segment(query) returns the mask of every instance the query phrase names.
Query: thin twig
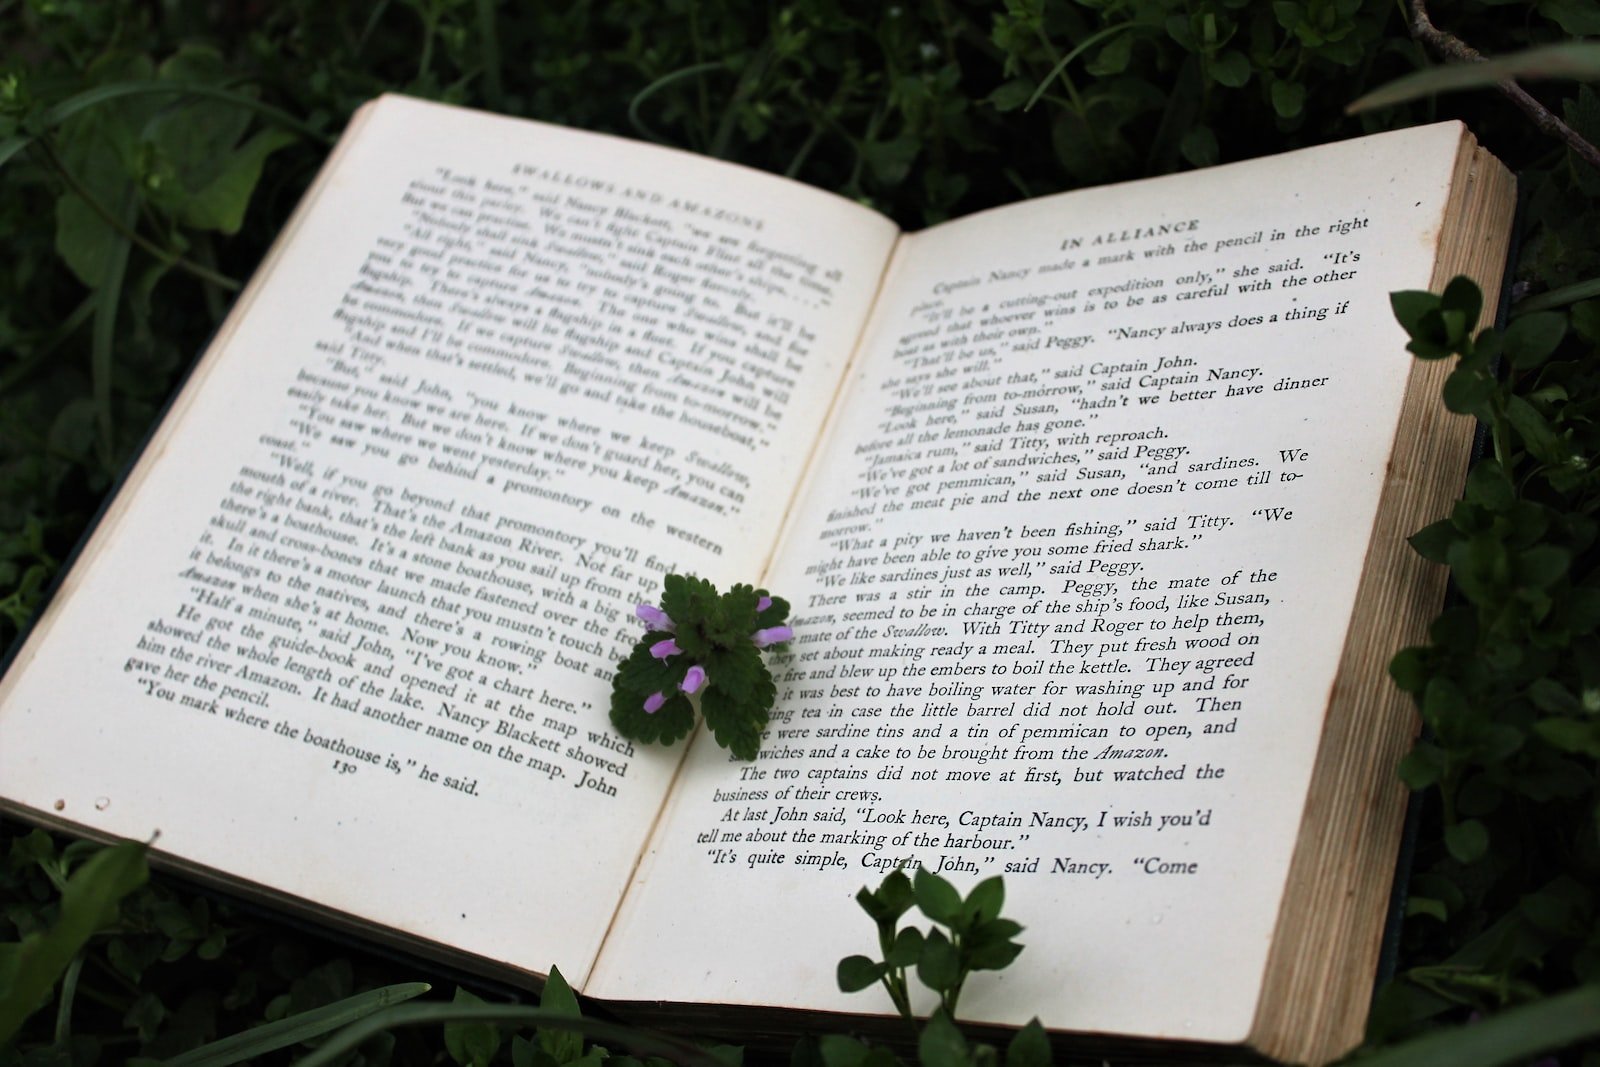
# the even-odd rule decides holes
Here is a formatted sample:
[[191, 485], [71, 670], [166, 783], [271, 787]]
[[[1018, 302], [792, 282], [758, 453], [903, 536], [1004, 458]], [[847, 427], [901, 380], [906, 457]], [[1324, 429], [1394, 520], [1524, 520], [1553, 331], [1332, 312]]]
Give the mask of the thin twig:
[[[1511, 80], [1500, 82], [1499, 88], [1511, 101], [1528, 115], [1536, 127], [1546, 134], [1564, 141], [1585, 162], [1600, 170], [1600, 149], [1580, 135]], [[1424, 0], [1411, 0], [1411, 34], [1441, 56], [1462, 62], [1481, 62], [1485, 57], [1455, 36], [1436, 27], [1427, 12]]]

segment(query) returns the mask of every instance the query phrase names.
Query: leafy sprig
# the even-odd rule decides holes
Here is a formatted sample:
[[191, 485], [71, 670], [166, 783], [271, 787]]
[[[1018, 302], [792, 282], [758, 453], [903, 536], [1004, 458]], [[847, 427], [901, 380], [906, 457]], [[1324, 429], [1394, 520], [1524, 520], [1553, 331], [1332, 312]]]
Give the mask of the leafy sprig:
[[1391, 674], [1417, 701], [1427, 732], [1399, 768], [1407, 785], [1437, 797], [1441, 831], [1426, 836], [1408, 902], [1411, 969], [1380, 1003], [1376, 1033], [1383, 1034], [1459, 1005], [1485, 1011], [1600, 978], [1600, 833], [1600, 451], [1593, 398], [1600, 389], [1600, 299], [1516, 316], [1504, 330], [1472, 331], [1483, 301], [1472, 282], [1456, 278], [1440, 293], [1394, 293], [1392, 304], [1418, 358], [1457, 360], [1442, 390], [1446, 407], [1481, 420], [1491, 444], [1450, 515], [1417, 533], [1410, 542], [1423, 557], [1450, 566], [1457, 600], [1432, 624], [1429, 644], [1404, 650], [1391, 662]]
[[[836, 978], [841, 992], [857, 992], [881, 983], [901, 1017], [916, 1028], [908, 979], [909, 972], [939, 997], [938, 1006], [918, 1033], [918, 1055], [923, 1067], [992, 1067], [1001, 1061], [997, 1049], [982, 1043], [970, 1043], [953, 1022], [965, 980], [975, 971], [1004, 969], [1016, 959], [1024, 947], [1014, 940], [1023, 927], [1000, 915], [1005, 896], [1003, 880], [997, 875], [978, 883], [964, 898], [951, 883], [921, 867], [911, 879], [899, 868], [887, 875], [876, 891], [863, 887], [854, 899], [876, 925], [881, 959], [856, 954], [839, 961]], [[856, 1038], [840, 1035], [822, 1038], [819, 1048], [825, 1067], [891, 1067], [900, 1061], [884, 1048], [869, 1046]], [[1050, 1043], [1036, 1018], [1013, 1037], [1004, 1056], [1007, 1067], [1048, 1067], [1051, 1061]], [[914, 906], [934, 924], [925, 931], [899, 922]]]
[[669, 744], [688, 734], [696, 720], [696, 704], [717, 742], [740, 759], [754, 759], [776, 695], [776, 686], [761, 656], [762, 650], [789, 641], [788, 602], [747, 585], [736, 585], [722, 595], [704, 578], [666, 575], [661, 607], [641, 603], [636, 612], [648, 629], [618, 669], [613, 686], [610, 720], [622, 736], [645, 742]]

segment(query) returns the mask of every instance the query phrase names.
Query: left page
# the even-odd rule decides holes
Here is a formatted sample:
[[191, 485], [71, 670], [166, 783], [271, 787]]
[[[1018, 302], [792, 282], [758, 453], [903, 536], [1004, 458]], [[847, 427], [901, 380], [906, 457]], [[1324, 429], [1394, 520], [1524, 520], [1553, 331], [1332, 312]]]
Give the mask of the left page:
[[610, 670], [639, 631], [631, 604], [656, 597], [661, 573], [682, 568], [726, 584], [758, 573], [898, 235], [891, 223], [849, 202], [779, 179], [660, 148], [388, 96], [363, 110], [213, 344], [0, 687], [0, 804], [92, 834], [150, 839], [168, 862], [228, 885], [500, 970], [543, 972], [554, 963], [581, 985], [676, 766], [677, 752], [640, 752], [608, 730]]

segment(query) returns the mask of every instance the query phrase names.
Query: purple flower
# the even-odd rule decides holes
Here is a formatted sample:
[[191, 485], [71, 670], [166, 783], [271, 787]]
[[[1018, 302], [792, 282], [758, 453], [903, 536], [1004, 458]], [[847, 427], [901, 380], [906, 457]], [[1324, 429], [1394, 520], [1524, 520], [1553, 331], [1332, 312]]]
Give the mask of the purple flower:
[[707, 683], [707, 674], [699, 664], [690, 667], [679, 687], [684, 693], [693, 694], [700, 690]]
[[793, 638], [794, 634], [791, 627], [785, 625], [757, 630], [752, 636], [753, 643], [759, 648], [765, 648], [771, 645], [787, 641]]
[[757, 614], [763, 613], [771, 607], [772, 603], [772, 598], [768, 596], [763, 596], [758, 599], [757, 608]]
[[654, 643], [650, 648], [651, 657], [664, 660], [673, 655], [680, 653], [680, 649], [673, 638], [669, 638]]
[[636, 606], [635, 613], [637, 617], [647, 625], [650, 629], [660, 631], [672, 631], [675, 625], [673, 621], [664, 610], [651, 604], [641, 603]]
[[648, 714], [653, 714], [659, 710], [666, 702], [667, 698], [662, 692], [656, 691], [646, 698], [643, 704], [644, 711]]

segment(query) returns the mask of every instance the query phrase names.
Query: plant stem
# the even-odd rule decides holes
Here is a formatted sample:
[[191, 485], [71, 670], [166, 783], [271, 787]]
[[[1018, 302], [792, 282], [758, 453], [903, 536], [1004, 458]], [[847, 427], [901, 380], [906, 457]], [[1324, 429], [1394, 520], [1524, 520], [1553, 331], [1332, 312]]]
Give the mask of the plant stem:
[[166, 264], [183, 270], [199, 279], [221, 287], [231, 293], [240, 290], [239, 282], [210, 270], [182, 256], [160, 247], [128, 227], [99, 202], [87, 188], [62, 162], [47, 141], [40, 139], [34, 142], [44, 156], [47, 166], [64, 184], [117, 233]]
[[[1537, 128], [1546, 134], [1564, 141], [1574, 153], [1600, 171], [1600, 149], [1585, 139], [1512, 81], [1500, 82], [1499, 88], [1515, 105], [1527, 114]], [[1412, 35], [1442, 56], [1462, 62], [1481, 62], [1485, 57], [1454, 35], [1438, 29], [1433, 23], [1426, 9], [1425, 0], [1411, 0], [1410, 28]]]

